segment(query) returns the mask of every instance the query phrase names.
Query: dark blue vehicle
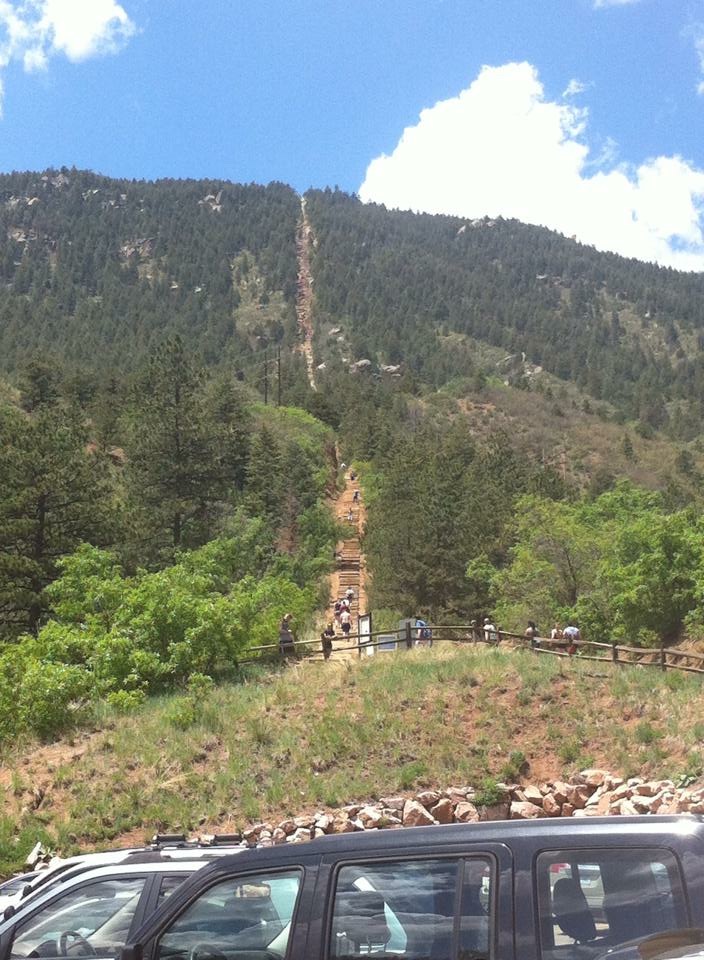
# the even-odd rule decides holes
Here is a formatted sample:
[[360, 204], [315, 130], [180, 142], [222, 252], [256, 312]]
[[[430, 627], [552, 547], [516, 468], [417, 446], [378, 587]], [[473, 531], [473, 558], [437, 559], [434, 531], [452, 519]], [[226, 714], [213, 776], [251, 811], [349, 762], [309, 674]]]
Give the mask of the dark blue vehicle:
[[606, 960], [609, 956], [648, 957], [636, 945], [665, 931], [704, 928], [704, 821], [703, 817], [646, 817], [555, 819], [468, 824], [338, 835], [306, 843], [253, 850], [223, 858], [191, 876], [143, 926], [122, 953], [121, 960], [354, 960], [365, 957], [413, 960]]

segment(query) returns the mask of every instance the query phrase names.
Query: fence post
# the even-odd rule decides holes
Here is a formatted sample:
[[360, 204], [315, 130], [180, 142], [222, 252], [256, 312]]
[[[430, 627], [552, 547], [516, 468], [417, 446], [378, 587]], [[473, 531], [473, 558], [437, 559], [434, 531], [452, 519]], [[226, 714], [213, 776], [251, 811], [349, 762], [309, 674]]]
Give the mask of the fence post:
[[405, 624], [406, 638], [406, 644], [408, 650], [412, 649], [412, 629], [410, 619], [408, 619]]
[[664, 642], [660, 645], [660, 661], [661, 671], [665, 671], [667, 666], [666, 661], [666, 656]]
[[614, 640], [612, 643], [612, 660], [614, 663], [618, 663], [618, 650], [617, 645]]

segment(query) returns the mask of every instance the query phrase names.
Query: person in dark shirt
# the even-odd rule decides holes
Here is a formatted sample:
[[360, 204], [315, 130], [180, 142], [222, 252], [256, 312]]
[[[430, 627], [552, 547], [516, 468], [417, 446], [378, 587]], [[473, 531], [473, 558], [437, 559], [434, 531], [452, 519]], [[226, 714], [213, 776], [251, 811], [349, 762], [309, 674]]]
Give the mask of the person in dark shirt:
[[332, 622], [329, 622], [321, 635], [322, 650], [325, 661], [329, 659], [333, 648], [333, 641], [335, 637], [335, 630]]
[[279, 648], [280, 654], [284, 657], [289, 657], [295, 655], [295, 639], [291, 628], [292, 614], [286, 613], [282, 619], [279, 630]]

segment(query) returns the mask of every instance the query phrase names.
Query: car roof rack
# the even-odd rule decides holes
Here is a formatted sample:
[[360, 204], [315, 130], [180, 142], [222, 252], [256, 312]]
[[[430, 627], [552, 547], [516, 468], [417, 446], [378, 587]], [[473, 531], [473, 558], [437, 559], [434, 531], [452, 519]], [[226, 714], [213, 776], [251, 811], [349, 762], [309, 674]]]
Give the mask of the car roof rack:
[[194, 848], [238, 844], [242, 843], [242, 836], [238, 833], [224, 833], [222, 834], [204, 834], [194, 838], [189, 838], [184, 834], [155, 834], [151, 841], [151, 848], [157, 850], [165, 847]]

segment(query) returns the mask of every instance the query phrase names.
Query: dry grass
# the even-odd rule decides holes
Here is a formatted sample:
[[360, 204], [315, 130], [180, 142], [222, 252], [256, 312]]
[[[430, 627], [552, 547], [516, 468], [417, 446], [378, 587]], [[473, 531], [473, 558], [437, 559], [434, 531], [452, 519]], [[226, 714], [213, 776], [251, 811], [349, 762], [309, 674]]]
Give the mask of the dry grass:
[[[555, 777], [594, 763], [620, 773], [696, 778], [704, 768], [704, 726], [698, 721], [704, 705], [704, 688], [697, 678], [636, 668], [608, 669], [608, 676], [594, 676], [586, 663], [537, 658], [525, 652], [504, 653], [437, 646], [431, 651], [398, 652], [358, 663], [305, 663], [243, 683], [215, 688], [203, 702], [194, 705], [182, 697], [155, 698], [133, 714], [120, 717], [105, 711], [102, 729], [52, 746], [14, 753], [1, 775], [6, 789], [0, 828], [0, 856], [5, 863], [17, 858], [18, 851], [42, 834], [67, 851], [79, 846], [141, 840], [156, 830], [227, 829], [260, 819], [272, 819], [421, 787], [487, 783], [521, 774], [532, 781]], [[41, 803], [33, 811], [31, 790], [38, 785], [45, 791]]]

